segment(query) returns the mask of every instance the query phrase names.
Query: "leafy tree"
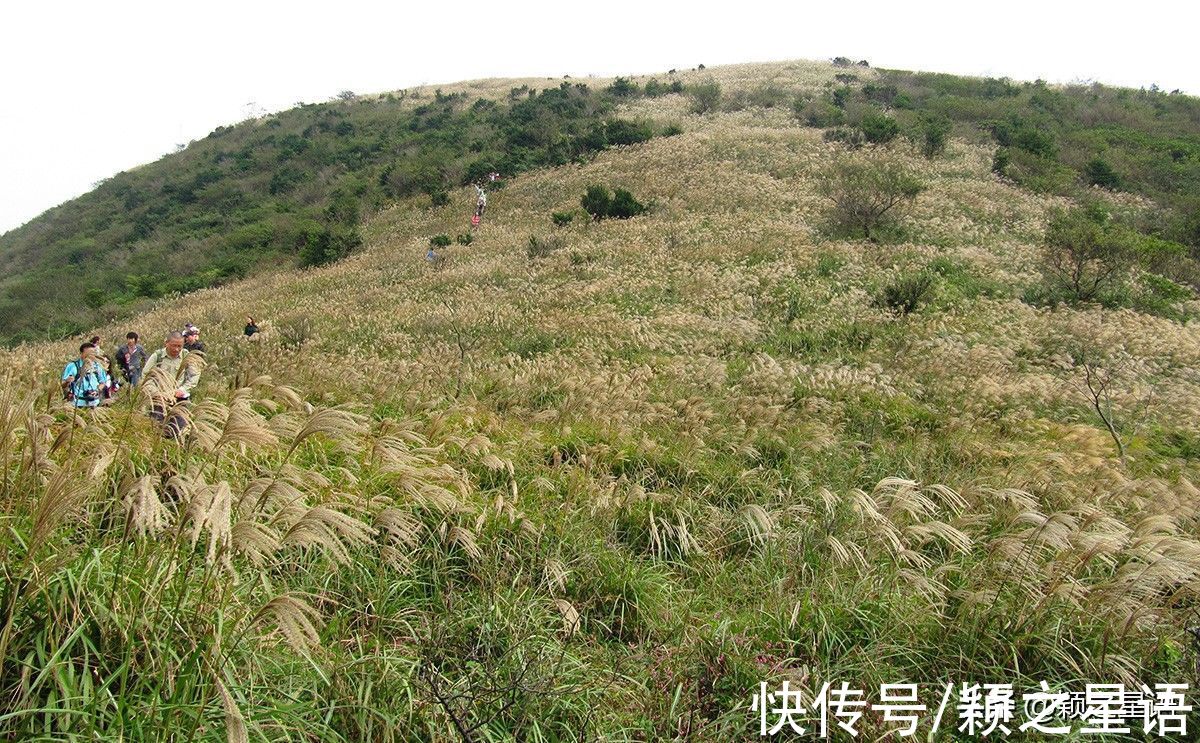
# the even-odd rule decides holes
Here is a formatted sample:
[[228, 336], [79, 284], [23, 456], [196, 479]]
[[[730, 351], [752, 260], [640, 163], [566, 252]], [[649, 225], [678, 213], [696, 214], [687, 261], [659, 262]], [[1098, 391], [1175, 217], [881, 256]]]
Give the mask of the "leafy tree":
[[894, 219], [899, 211], [912, 202], [926, 187], [904, 162], [881, 151], [872, 153], [848, 155], [840, 159], [818, 177], [818, 189], [832, 204], [830, 215], [835, 228], [862, 234], [867, 239], [874, 239], [872, 234], [887, 220]]
[[1048, 283], [1071, 301], [1088, 302], [1123, 284], [1136, 259], [1136, 233], [1124, 226], [1113, 222], [1107, 213], [1095, 207], [1058, 212], [1052, 217], [1046, 230], [1043, 254], [1042, 271]]

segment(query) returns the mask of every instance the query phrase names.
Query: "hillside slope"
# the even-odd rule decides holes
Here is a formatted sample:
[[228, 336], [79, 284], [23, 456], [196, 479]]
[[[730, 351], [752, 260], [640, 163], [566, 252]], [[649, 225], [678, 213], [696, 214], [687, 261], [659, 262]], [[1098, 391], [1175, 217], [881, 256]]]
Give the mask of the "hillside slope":
[[[188, 446], [164, 445], [136, 408], [120, 406], [74, 420], [53, 401], [56, 378], [74, 343], [36, 344], [0, 353], [8, 378], [0, 405], [7, 610], [0, 691], [17, 711], [0, 729], [149, 738], [162, 729], [190, 729], [211, 740], [246, 729], [270, 739], [742, 739], [758, 734], [748, 706], [761, 681], [817, 688], [826, 680], [877, 691], [880, 683], [920, 681], [926, 705], [946, 682], [1010, 682], [1025, 690], [1043, 679], [1075, 690], [1096, 681], [1184, 683], [1192, 661], [1186, 630], [1200, 572], [1198, 457], [1200, 444], [1200, 325], [1099, 305], [1036, 307], [1022, 300], [1041, 279], [1041, 246], [1048, 219], [1070, 199], [1034, 193], [993, 172], [993, 147], [956, 139], [934, 160], [899, 140], [886, 149], [926, 184], [888, 243], [831, 236], [818, 176], [843, 159], [878, 156], [844, 151], [779, 107], [695, 115], [682, 95], [626, 103], [622, 116], [679, 122], [684, 133], [599, 153], [591, 162], [525, 173], [494, 194], [470, 245], [450, 245], [436, 267], [423, 258], [431, 235], [466, 233], [474, 194], [457, 188], [441, 209], [413, 196], [375, 214], [363, 225], [363, 249], [330, 267], [266, 275], [159, 303], [129, 322], [99, 329], [109, 339], [133, 327], [152, 340], [188, 320], [202, 326], [210, 351]], [[637, 218], [552, 225], [551, 213], [575, 209], [589, 184], [626, 188], [652, 208]], [[725, 90], [775, 83], [819, 89], [839, 68], [796, 64], [708, 70]], [[936, 277], [931, 297], [904, 316], [879, 301], [891, 283], [925, 271]], [[1097, 192], [1115, 213], [1150, 209], [1143, 196]], [[271, 323], [258, 344], [238, 337], [245, 314]], [[1179, 299], [1170, 317], [1192, 317], [1197, 301]], [[883, 721], [864, 718], [861, 728], [882, 734]], [[1105, 382], [1098, 407], [1087, 383]]]

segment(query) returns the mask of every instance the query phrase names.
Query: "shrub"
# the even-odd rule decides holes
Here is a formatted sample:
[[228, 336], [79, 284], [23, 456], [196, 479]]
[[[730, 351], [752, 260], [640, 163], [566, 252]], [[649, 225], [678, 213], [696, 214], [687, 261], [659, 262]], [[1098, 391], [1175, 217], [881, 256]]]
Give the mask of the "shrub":
[[619, 219], [627, 219], [642, 214], [647, 210], [647, 206], [637, 201], [630, 191], [619, 188], [615, 189], [615, 193], [611, 195], [606, 187], [599, 185], [590, 185], [581, 200], [581, 206], [597, 221], [607, 217]]
[[993, 173], [1003, 176], [1007, 176], [1007, 170], [1011, 161], [1011, 156], [1009, 150], [1004, 147], [998, 147], [994, 154], [991, 168]]
[[946, 117], [939, 114], [925, 114], [921, 118], [919, 127], [921, 150], [925, 157], [933, 158], [944, 153], [951, 128], [951, 121]]
[[1122, 180], [1109, 163], [1100, 157], [1094, 157], [1085, 165], [1084, 174], [1087, 183], [1112, 190], [1118, 190], [1122, 188]]
[[646, 122], [636, 122], [620, 119], [614, 119], [607, 122], [605, 129], [605, 137], [610, 145], [624, 145], [635, 144], [647, 141], [653, 137], [653, 126]]
[[662, 131], [661, 136], [666, 137], [670, 137], [680, 135], [684, 131], [680, 125], [676, 123], [670, 123]]
[[621, 77], [617, 77], [614, 82], [605, 89], [607, 93], [615, 97], [622, 98], [635, 97], [642, 91], [637, 83], [627, 78]]
[[617, 188], [614, 193], [613, 198], [609, 206], [608, 216], [618, 219], [628, 219], [643, 213], [648, 209], [645, 205], [637, 201], [631, 193], [625, 189]]
[[323, 227], [318, 232], [306, 231], [302, 237], [303, 242], [299, 254], [301, 267], [309, 267], [325, 265], [342, 259], [363, 243], [357, 228], [332, 227]]
[[793, 110], [796, 116], [808, 126], [812, 127], [825, 128], [843, 125], [845, 121], [845, 112], [823, 97], [812, 101], [800, 97], [793, 104]]
[[551, 216], [553, 224], [558, 227], [564, 227], [570, 224], [573, 220], [575, 216], [575, 211], [566, 211], [564, 212], [553, 212]]
[[439, 234], [431, 237], [429, 240], [430, 246], [441, 248], [447, 247], [452, 244], [452, 240], [450, 236], [446, 234]]
[[438, 188], [429, 190], [429, 194], [431, 201], [431, 206], [435, 208], [444, 206], [448, 204], [450, 200], [448, 192], [445, 189]]
[[869, 113], [862, 118], [860, 126], [866, 141], [876, 144], [885, 144], [893, 140], [899, 134], [899, 126], [893, 118], [879, 113]]
[[457, 235], [455, 239], [456, 243], [463, 246], [467, 246], [472, 244], [474, 238], [472, 234], [468, 232]]
[[691, 112], [699, 114], [711, 113], [717, 109], [721, 100], [721, 88], [718, 83], [710, 79], [705, 82], [693, 85], [687, 90], [691, 100]]
[[875, 299], [875, 305], [886, 308], [900, 315], [905, 316], [914, 312], [931, 299], [936, 282], [934, 275], [928, 271], [922, 271], [918, 273], [902, 275], [884, 287], [882, 291]]
[[821, 193], [832, 202], [831, 217], [835, 228], [860, 233], [867, 239], [873, 239], [872, 232], [891, 220], [926, 187], [903, 162], [880, 151], [866, 156], [859, 154], [843, 157], [818, 177], [818, 187]]
[[586, 212], [592, 216], [593, 220], [600, 220], [608, 215], [611, 202], [611, 196], [607, 188], [601, 185], [590, 185], [581, 200], [581, 205]]

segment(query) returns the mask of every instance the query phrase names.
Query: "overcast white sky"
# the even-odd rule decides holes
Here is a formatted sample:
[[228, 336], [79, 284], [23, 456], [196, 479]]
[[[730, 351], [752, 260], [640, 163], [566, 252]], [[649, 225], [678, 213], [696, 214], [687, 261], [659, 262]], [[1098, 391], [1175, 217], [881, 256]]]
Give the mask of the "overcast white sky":
[[1195, 54], [1200, 3], [1142, 0], [1138, 2], [993, 0], [989, 2], [884, 1], [819, 2], [740, 0], [720, 4], [613, 0], [581, 2], [416, 2], [209, 0], [203, 2], [71, 1], [13, 2], [0, 11], [0, 231], [15, 228], [50, 207], [90, 190], [94, 182], [158, 157], [220, 125], [244, 119], [252, 109], [280, 110], [300, 101], [322, 101], [345, 89], [363, 93], [486, 77], [643, 74], [696, 66], [793, 59], [866, 58], [875, 66], [1067, 82], [1084, 79], [1140, 88], [1152, 84], [1200, 95], [1200, 63]]

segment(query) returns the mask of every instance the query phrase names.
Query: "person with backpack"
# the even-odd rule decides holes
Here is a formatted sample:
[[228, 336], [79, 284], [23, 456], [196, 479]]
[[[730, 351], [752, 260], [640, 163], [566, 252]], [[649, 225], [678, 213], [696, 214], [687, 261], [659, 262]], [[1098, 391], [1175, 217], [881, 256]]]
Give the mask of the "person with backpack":
[[103, 403], [115, 398], [120, 385], [110, 359], [103, 352], [102, 338], [98, 335], [90, 337], [89, 343], [94, 347], [94, 359], [99, 363], [106, 373], [108, 381], [101, 391], [102, 399]]
[[163, 435], [170, 438], [179, 439], [187, 425], [186, 417], [177, 408], [186, 406], [193, 390], [200, 380], [200, 371], [197, 364], [188, 359], [190, 354], [184, 347], [183, 334], [175, 330], [166, 337], [163, 347], [149, 356], [142, 371], [142, 385], [147, 388], [151, 401], [150, 418], [165, 424]]
[[183, 334], [184, 340], [184, 349], [190, 352], [198, 352], [202, 354], [206, 351], [205, 345], [200, 339], [200, 329], [189, 323], [186, 327]]
[[141, 378], [143, 366], [147, 360], [147, 355], [145, 349], [139, 342], [139, 335], [131, 330], [126, 337], [126, 343], [117, 347], [114, 352], [113, 357], [116, 361], [119, 369], [126, 380], [131, 386], [137, 386]]
[[480, 184], [476, 183], [475, 186], [477, 193], [477, 203], [475, 212], [475, 216], [482, 218], [486, 209], [487, 199], [486, 193]]
[[68, 363], [62, 372], [61, 380], [65, 399], [73, 403], [75, 408], [95, 408], [101, 405], [105, 398], [104, 391], [109, 386], [109, 379], [105, 370], [96, 358], [95, 347], [91, 342], [80, 345], [78, 358]]

